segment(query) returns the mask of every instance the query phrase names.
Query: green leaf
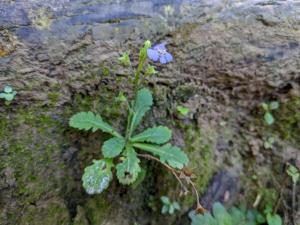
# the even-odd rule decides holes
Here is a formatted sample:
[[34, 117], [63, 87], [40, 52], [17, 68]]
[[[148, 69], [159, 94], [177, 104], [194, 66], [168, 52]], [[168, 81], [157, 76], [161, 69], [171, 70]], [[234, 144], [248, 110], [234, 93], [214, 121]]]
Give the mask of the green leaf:
[[12, 93], [13, 91], [12, 87], [10, 86], [5, 86], [4, 88], [4, 92], [7, 93]]
[[222, 204], [217, 202], [213, 206], [213, 211], [214, 217], [218, 220], [219, 224], [220, 225], [232, 225], [232, 219], [230, 215], [227, 211]]
[[167, 205], [163, 205], [161, 212], [162, 214], [166, 214], [168, 212], [169, 208], [169, 206]]
[[210, 213], [204, 213], [203, 215], [201, 214], [193, 214], [191, 215], [190, 213], [190, 219], [191, 217], [192, 221], [191, 225], [219, 225], [217, 220], [215, 218], [214, 219]]
[[0, 93], [0, 98], [2, 98], [6, 100], [7, 101], [12, 101], [13, 100], [15, 95], [11, 93]]
[[275, 215], [269, 214], [267, 214], [267, 221], [268, 225], [282, 225], [282, 220], [280, 216], [276, 214]]
[[230, 209], [229, 212], [231, 216], [233, 224], [237, 224], [235, 225], [241, 224], [246, 221], [246, 216], [244, 212], [239, 209], [235, 207], [234, 207]]
[[182, 106], [177, 106], [177, 110], [181, 115], [186, 116], [187, 116], [189, 112], [189, 108]]
[[135, 189], [142, 183], [145, 178], [147, 172], [146, 169], [141, 168], [141, 172], [139, 172], [138, 176], [134, 182], [131, 186], [134, 190]]
[[158, 155], [163, 163], [168, 163], [171, 167], [181, 169], [188, 164], [188, 158], [184, 152], [179, 148], [170, 144], [167, 144], [163, 146], [153, 145], [152, 144], [134, 143], [133, 146], [139, 149], [153, 153], [154, 155]]
[[99, 129], [103, 131], [111, 134], [117, 137], [122, 138], [122, 136], [115, 131], [109, 124], [103, 121], [100, 115], [95, 114], [92, 112], [81, 112], [74, 115], [70, 118], [69, 125], [74, 128], [76, 128], [82, 130], [88, 130], [92, 129], [93, 133], [94, 132]]
[[279, 102], [275, 101], [273, 101], [269, 104], [269, 108], [272, 110], [275, 110], [279, 108]]
[[266, 103], [262, 103], [261, 105], [264, 111], [269, 111], [269, 105]]
[[93, 164], [89, 166], [84, 169], [84, 173], [82, 177], [83, 185], [84, 188], [88, 194], [98, 194], [104, 191], [108, 187], [110, 182], [112, 179], [112, 173], [111, 171], [112, 163], [106, 160], [93, 160]]
[[170, 204], [170, 200], [169, 197], [165, 196], [161, 196], [161, 198], [160, 198], [163, 203], [163, 204], [168, 205]]
[[105, 141], [102, 147], [102, 152], [104, 157], [107, 158], [113, 158], [119, 155], [122, 151], [125, 145], [125, 140], [122, 138], [115, 137], [110, 139], [106, 141]]
[[175, 210], [180, 210], [180, 207], [179, 203], [175, 201], [174, 203], [173, 201], [173, 206]]
[[157, 127], [149, 128], [143, 132], [137, 135], [132, 138], [131, 139], [132, 142], [148, 142], [158, 144], [162, 144], [167, 142], [171, 139], [172, 133], [172, 131], [168, 128], [163, 126], [159, 126]]
[[141, 169], [139, 165], [140, 160], [137, 157], [135, 150], [131, 147], [126, 150], [125, 158], [123, 162], [118, 164], [116, 167], [117, 171], [117, 176], [120, 183], [125, 184], [131, 184], [137, 179], [138, 175], [141, 171]]
[[271, 214], [273, 210], [273, 207], [270, 203], [266, 205], [264, 211], [265, 214]]
[[256, 221], [258, 224], [262, 224], [266, 222], [265, 218], [262, 214], [257, 212], [256, 217]]
[[269, 112], [266, 112], [264, 115], [265, 122], [269, 125], [272, 125], [274, 123], [274, 119], [273, 115]]
[[169, 206], [169, 214], [172, 215], [173, 214], [175, 210], [172, 204], [170, 205]]
[[144, 88], [138, 91], [136, 99], [134, 103], [133, 110], [133, 117], [132, 115], [130, 130], [132, 134], [133, 131], [141, 121], [146, 112], [149, 110], [153, 103], [152, 95], [150, 91], [148, 89]]

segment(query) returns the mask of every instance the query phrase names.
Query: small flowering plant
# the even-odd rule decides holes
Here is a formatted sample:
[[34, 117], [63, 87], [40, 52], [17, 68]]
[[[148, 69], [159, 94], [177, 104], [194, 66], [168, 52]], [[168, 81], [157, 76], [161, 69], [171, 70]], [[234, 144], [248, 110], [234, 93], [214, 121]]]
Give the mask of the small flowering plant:
[[[199, 198], [198, 193], [192, 180], [192, 174], [186, 172], [186, 168], [188, 164], [189, 160], [186, 154], [178, 147], [168, 143], [171, 139], [172, 135], [172, 131], [167, 127], [163, 126], [154, 126], [146, 129], [140, 133], [136, 133], [136, 129], [153, 104], [153, 99], [151, 91], [146, 88], [140, 88], [140, 81], [143, 75], [147, 75], [156, 73], [154, 67], [146, 63], [148, 57], [154, 61], [159, 61], [163, 64], [172, 61], [172, 56], [165, 50], [165, 44], [161, 44], [151, 48], [151, 41], [146, 41], [140, 51], [139, 56], [139, 63], [137, 67], [133, 72], [134, 78], [134, 99], [129, 102], [124, 93], [120, 93], [117, 98], [120, 101], [125, 102], [128, 110], [127, 126], [124, 135], [120, 134], [119, 131], [103, 120], [100, 115], [92, 112], [80, 112], [71, 117], [69, 123], [71, 127], [86, 131], [90, 130], [93, 132], [100, 130], [105, 133], [109, 133], [112, 137], [103, 143], [101, 150], [103, 159], [93, 160], [93, 164], [85, 168], [82, 178], [83, 186], [88, 194], [97, 194], [101, 193], [108, 188], [115, 172], [118, 180], [121, 184], [128, 185], [133, 184], [137, 179], [142, 170], [140, 164], [141, 158], [152, 160], [160, 163], [174, 175], [182, 187], [182, 193], [187, 193], [189, 188], [184, 184], [191, 185], [197, 197], [197, 209], [203, 209], [199, 202]], [[131, 66], [130, 58], [127, 52], [119, 58], [120, 63], [125, 66]]]

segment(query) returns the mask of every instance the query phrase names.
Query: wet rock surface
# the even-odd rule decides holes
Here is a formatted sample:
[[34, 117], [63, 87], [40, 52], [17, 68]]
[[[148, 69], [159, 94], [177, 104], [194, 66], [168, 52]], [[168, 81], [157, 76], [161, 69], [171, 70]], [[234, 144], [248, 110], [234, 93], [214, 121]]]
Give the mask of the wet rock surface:
[[[116, 62], [121, 52], [128, 51], [135, 55], [145, 39], [149, 39], [153, 42], [166, 41], [175, 61], [166, 67], [157, 66], [159, 76], [148, 79], [156, 96], [156, 109], [147, 123], [166, 122], [166, 108], [172, 111], [175, 104], [183, 104], [191, 109], [190, 118], [183, 121], [179, 118], [177, 123], [184, 124], [187, 133], [190, 124], [201, 130], [200, 135], [193, 130], [191, 144], [198, 147], [191, 154], [197, 161], [193, 163], [198, 169], [206, 163], [214, 161], [215, 168], [206, 172], [211, 176], [220, 169], [233, 172], [234, 176], [250, 173], [256, 163], [269, 169], [266, 163], [275, 160], [276, 170], [282, 171], [285, 162], [294, 162], [299, 165], [299, 143], [293, 134], [289, 134], [293, 139], [284, 140], [285, 134], [280, 133], [275, 155], [262, 158], [262, 142], [252, 141], [263, 137], [262, 130], [271, 135], [273, 131], [257, 123], [260, 112], [258, 106], [261, 102], [277, 99], [288, 105], [291, 98], [297, 101], [300, 82], [300, 32], [300, 3], [296, 1], [282, 1], [246, 0], [242, 1], [202, 0], [127, 0], [114, 1], [110, 0], [59, 0], [38, 1], [32, 0], [0, 0], [0, 89], [9, 84], [19, 92], [10, 107], [1, 102], [1, 143], [0, 148], [1, 170], [0, 192], [1, 224], [38, 224], [43, 217], [43, 224], [104, 224], [132, 224], [137, 221], [141, 224], [164, 224], [164, 220], [158, 219], [160, 210], [149, 206], [152, 200], [149, 196], [163, 195], [166, 190], [155, 183], [161, 179], [157, 169], [147, 178], [144, 188], [150, 192], [129, 191], [135, 198], [125, 197], [129, 190], [120, 189], [116, 182], [105, 198], [89, 197], [82, 191], [80, 179], [83, 168], [90, 163], [92, 158], [101, 157], [96, 149], [102, 144], [103, 134], [78, 134], [68, 128], [68, 118], [72, 113], [92, 108], [103, 113], [107, 118], [116, 117], [115, 124], [122, 120], [123, 113], [112, 109], [111, 101], [117, 90], [128, 90], [130, 86], [126, 72]], [[295, 133], [299, 131], [299, 122], [296, 116], [298, 108], [292, 108], [293, 120], [280, 119]], [[176, 140], [181, 146], [189, 145], [180, 126], [175, 126]], [[291, 158], [282, 150], [291, 145], [288, 149], [293, 149]], [[197, 138], [209, 139], [208, 143], [195, 143]], [[115, 210], [113, 206], [107, 206], [107, 202], [116, 204], [120, 209]], [[123, 202], [135, 202], [131, 209]], [[103, 108], [105, 100], [111, 110]], [[217, 197], [214, 193], [207, 204]], [[252, 156], [251, 163], [247, 161], [248, 155]], [[207, 154], [207, 145], [213, 156]], [[203, 174], [199, 179], [208, 180]], [[253, 143], [254, 143], [256, 150], [253, 154]], [[54, 215], [47, 219], [44, 215]], [[90, 99], [96, 99], [101, 105]]]

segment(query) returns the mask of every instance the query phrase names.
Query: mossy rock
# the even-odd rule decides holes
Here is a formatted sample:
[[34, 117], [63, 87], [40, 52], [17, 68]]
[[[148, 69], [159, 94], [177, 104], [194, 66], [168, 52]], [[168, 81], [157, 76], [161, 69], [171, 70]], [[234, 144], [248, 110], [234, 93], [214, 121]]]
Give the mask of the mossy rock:
[[295, 144], [299, 145], [300, 143], [300, 135], [299, 137], [300, 131], [300, 99], [299, 97], [297, 98], [293, 98], [284, 103], [282, 103], [279, 109], [279, 110], [274, 113], [275, 119], [276, 120], [274, 125], [275, 127], [275, 131], [279, 132], [280, 137]]
[[24, 210], [20, 219], [20, 223], [18, 224], [27, 225], [41, 225], [39, 224], [48, 225], [68, 225], [70, 220], [70, 217], [68, 209], [64, 203], [61, 200], [53, 198], [48, 200], [43, 201], [39, 201], [34, 205], [30, 205], [26, 206]]

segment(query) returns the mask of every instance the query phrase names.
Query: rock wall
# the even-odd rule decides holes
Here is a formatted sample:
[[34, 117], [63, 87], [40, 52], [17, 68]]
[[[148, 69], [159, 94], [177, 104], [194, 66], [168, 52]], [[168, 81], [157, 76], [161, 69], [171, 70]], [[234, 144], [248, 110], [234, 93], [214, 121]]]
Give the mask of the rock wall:
[[[300, 116], [299, 90], [300, 80], [300, 48], [299, 43], [300, 3], [296, 1], [171, 0], [131, 1], [94, 0], [90, 1], [80, 0], [70, 1], [0, 0], [0, 89], [8, 84], [18, 91], [17, 96], [9, 106], [1, 102], [0, 139], [0, 207], [1, 225], [16, 224], [79, 224], [84, 225], [117, 224], [176, 224], [190, 224], [184, 215], [194, 204], [193, 198], [180, 199], [183, 209], [177, 216], [167, 217], [160, 215], [159, 195], [167, 195], [177, 199], [178, 184], [160, 166], [150, 162], [143, 162], [147, 172], [144, 182], [135, 188], [122, 187], [115, 181], [110, 190], [100, 196], [87, 196], [80, 185], [83, 168], [94, 158], [101, 158], [100, 147], [106, 136], [99, 132], [92, 134], [78, 132], [68, 127], [68, 118], [75, 113], [84, 110], [99, 112], [109, 121], [121, 129], [125, 121], [125, 109], [117, 105], [113, 100], [119, 90], [130, 91], [131, 85], [127, 70], [118, 65], [117, 58], [123, 51], [129, 51], [136, 64], [138, 49], [146, 39], [156, 42], [166, 41], [175, 61], [164, 67], [157, 65], [158, 75], [149, 79], [147, 85], [152, 88], [155, 96], [155, 106], [145, 122], [146, 125], [163, 124], [173, 127], [175, 137], [173, 142], [185, 149], [192, 160], [191, 165], [197, 175], [197, 185], [203, 196], [202, 200], [208, 207], [213, 201], [224, 200], [224, 195], [229, 196], [228, 204], [237, 201], [245, 201], [251, 204], [259, 190], [283, 195], [288, 203], [291, 199], [289, 182], [285, 182], [278, 188], [275, 183], [283, 177], [285, 162], [291, 162], [300, 166], [299, 146]], [[275, 114], [277, 123], [271, 128], [264, 125], [259, 103], [277, 99], [283, 105]], [[272, 151], [263, 150], [263, 139], [271, 135], [276, 136], [276, 145]], [[184, 105], [190, 108], [189, 118], [182, 118], [176, 114], [176, 105]], [[291, 211], [280, 201], [280, 211], [288, 222], [291, 217]], [[209, 181], [219, 170], [226, 171], [217, 174], [206, 193]], [[264, 202], [275, 201], [272, 196], [265, 195]], [[245, 179], [255, 174], [260, 182]], [[279, 189], [285, 190], [282, 194]]]

